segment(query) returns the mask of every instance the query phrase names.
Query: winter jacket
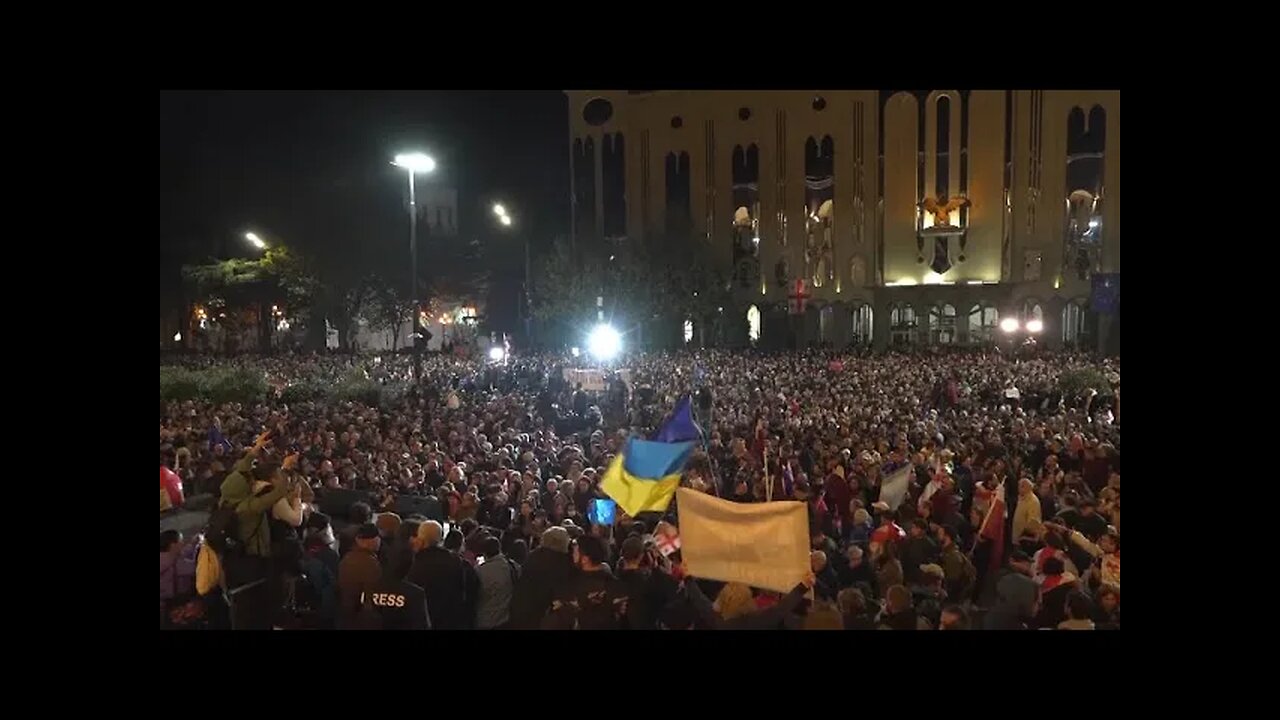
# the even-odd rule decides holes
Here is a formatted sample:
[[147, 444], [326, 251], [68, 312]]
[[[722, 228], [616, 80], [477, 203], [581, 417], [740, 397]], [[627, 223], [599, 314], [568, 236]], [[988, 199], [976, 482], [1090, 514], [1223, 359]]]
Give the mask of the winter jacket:
[[457, 555], [439, 546], [422, 549], [417, 553], [406, 580], [424, 589], [432, 628], [439, 630], [458, 630], [471, 628], [475, 618], [475, 607], [479, 586], [479, 579], [474, 569]]
[[941, 552], [940, 564], [943, 569], [948, 597], [959, 599], [970, 597], [976, 577], [976, 570], [970, 560], [953, 543]]
[[1037, 523], [1041, 521], [1041, 510], [1039, 498], [1033, 492], [1019, 496], [1013, 518], [1013, 539], [1015, 543], [1022, 535], [1023, 531], [1027, 529], [1033, 519]]
[[903, 569], [901, 562], [896, 558], [880, 564], [877, 571], [877, 586], [881, 594], [894, 585], [902, 585], [904, 580]]
[[574, 569], [569, 555], [549, 548], [539, 547], [531, 552], [516, 583], [511, 601], [510, 620], [512, 629], [538, 629], [554, 597], [566, 589]]
[[1120, 552], [1104, 553], [1100, 547], [1089, 541], [1080, 531], [1072, 531], [1069, 538], [1074, 544], [1082, 549], [1095, 559], [1100, 559], [1102, 582], [1120, 587]]
[[627, 609], [629, 597], [626, 586], [614, 576], [608, 566], [602, 566], [599, 570], [577, 572], [565, 591], [552, 600], [550, 609], [540, 625], [543, 629], [566, 630], [610, 630], [625, 629], [627, 625]]
[[235, 464], [232, 471], [220, 486], [220, 506], [231, 506], [235, 508], [238, 518], [236, 525], [237, 538], [244, 548], [247, 555], [265, 558], [270, 556], [271, 544], [270, 524], [266, 514], [280, 499], [284, 498], [288, 490], [283, 483], [260, 495], [253, 495], [248, 474], [252, 469], [253, 455], [248, 454]]
[[1007, 574], [998, 581], [996, 589], [997, 601], [994, 607], [988, 612], [983, 620], [983, 630], [1024, 630], [1028, 628], [1028, 622], [1032, 619], [1037, 600], [1038, 589], [1034, 581], [1023, 575], [1011, 572]]
[[938, 556], [937, 543], [925, 535], [920, 537], [910, 537], [899, 546], [899, 556], [901, 560], [904, 578], [909, 583], [914, 583], [920, 580], [921, 573], [920, 566], [935, 562]]
[[510, 617], [510, 606], [519, 570], [518, 566], [503, 555], [499, 554], [487, 560], [475, 570], [479, 581], [475, 628], [483, 630], [496, 628], [507, 623]]
[[374, 554], [360, 548], [355, 548], [340, 561], [337, 585], [338, 589], [340, 621], [341, 627], [350, 627], [356, 613], [362, 606], [364, 596], [381, 580], [383, 572], [381, 565]]

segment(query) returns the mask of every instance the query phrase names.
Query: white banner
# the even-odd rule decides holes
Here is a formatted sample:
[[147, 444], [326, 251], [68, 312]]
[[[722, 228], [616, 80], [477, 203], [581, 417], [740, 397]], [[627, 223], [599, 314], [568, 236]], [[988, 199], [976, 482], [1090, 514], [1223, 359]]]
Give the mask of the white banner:
[[785, 593], [793, 589], [810, 570], [810, 547], [808, 517], [804, 503], [792, 501], [760, 503], [736, 503], [680, 487], [677, 492], [682, 559], [688, 573], [695, 577], [731, 582], [741, 582], [752, 586]]
[[915, 468], [912, 464], [908, 463], [882, 480], [879, 496], [879, 500], [888, 504], [891, 509], [896, 510], [905, 499], [908, 491], [910, 478]]
[[[582, 368], [564, 368], [563, 373], [563, 378], [571, 387], [575, 387], [580, 383], [585, 391], [602, 392], [606, 390], [606, 371], [602, 369]], [[613, 372], [615, 376], [630, 384], [632, 373], [629, 369], [621, 369]]]

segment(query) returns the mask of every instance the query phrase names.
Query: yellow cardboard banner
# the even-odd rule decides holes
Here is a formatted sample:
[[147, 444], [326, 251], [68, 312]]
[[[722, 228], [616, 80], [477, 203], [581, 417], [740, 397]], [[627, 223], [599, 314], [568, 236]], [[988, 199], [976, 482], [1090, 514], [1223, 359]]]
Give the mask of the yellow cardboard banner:
[[727, 582], [741, 582], [751, 586], [785, 593], [793, 589], [810, 571], [810, 542], [807, 512], [804, 503], [792, 501], [741, 504], [724, 500], [686, 488], [678, 488], [677, 495], [682, 556], [686, 570], [691, 576]]

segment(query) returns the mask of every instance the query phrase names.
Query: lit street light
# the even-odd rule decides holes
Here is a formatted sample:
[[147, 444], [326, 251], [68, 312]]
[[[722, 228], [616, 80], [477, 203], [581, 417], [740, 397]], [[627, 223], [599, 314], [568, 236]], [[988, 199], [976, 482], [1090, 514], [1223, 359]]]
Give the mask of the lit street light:
[[500, 217], [506, 216], [506, 212], [504, 207], [500, 204], [494, 204], [492, 209], [495, 214]]
[[510, 226], [513, 222], [511, 217], [508, 215], [501, 215], [499, 219], [502, 225], [506, 226]]
[[262, 250], [266, 248], [266, 244], [255, 232], [247, 232], [244, 236], [255, 248]]
[[408, 171], [409, 192], [411, 275], [411, 294], [414, 304], [414, 330], [412, 337], [414, 359], [413, 368], [413, 378], [415, 383], [419, 381], [421, 373], [421, 345], [419, 341], [422, 334], [421, 313], [417, 311], [419, 300], [417, 282], [416, 204], [415, 177], [418, 173], [427, 174], [433, 172], [437, 164], [432, 157], [422, 153], [406, 153], [396, 155], [392, 164]]

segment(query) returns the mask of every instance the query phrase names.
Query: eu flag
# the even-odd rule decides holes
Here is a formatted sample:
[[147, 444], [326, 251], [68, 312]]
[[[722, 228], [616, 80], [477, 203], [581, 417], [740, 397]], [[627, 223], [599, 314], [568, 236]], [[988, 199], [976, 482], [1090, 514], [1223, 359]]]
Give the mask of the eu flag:
[[702, 436], [702, 431], [695, 421], [692, 414], [691, 399], [689, 395], [684, 395], [677, 404], [672, 414], [660, 427], [652, 439], [654, 441], [664, 443], [675, 443], [700, 440]]

